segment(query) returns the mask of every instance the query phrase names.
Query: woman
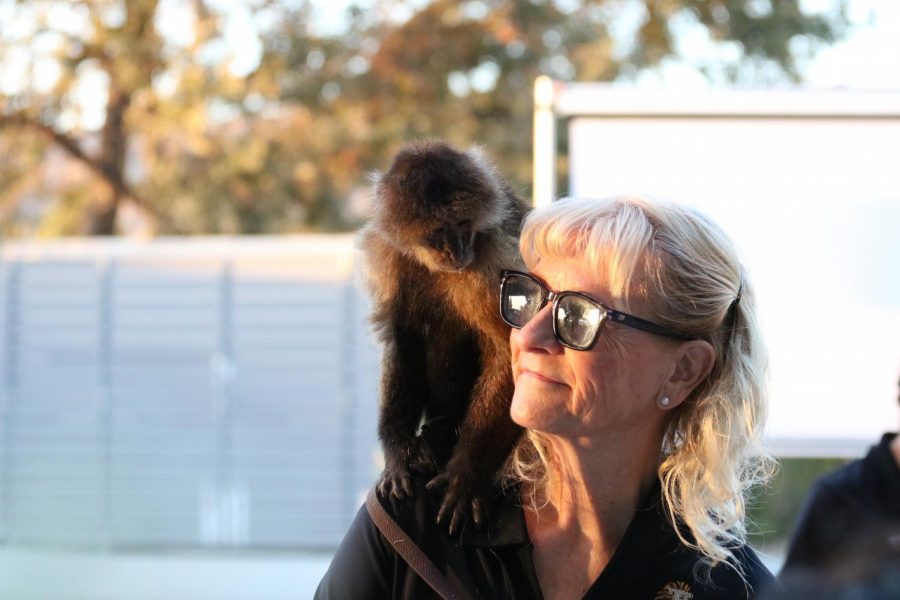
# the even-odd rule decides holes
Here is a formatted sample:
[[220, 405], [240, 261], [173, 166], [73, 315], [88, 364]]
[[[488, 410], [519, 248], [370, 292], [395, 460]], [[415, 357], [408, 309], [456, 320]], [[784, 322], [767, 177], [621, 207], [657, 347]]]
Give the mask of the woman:
[[[510, 416], [528, 432], [510, 459], [507, 477], [492, 506], [490, 526], [451, 538], [433, 519], [439, 500], [420, 483], [415, 499], [404, 502], [381, 499], [390, 514], [461, 596], [492, 598], [735, 598], [755, 596], [774, 580], [744, 541], [745, 500], [750, 487], [768, 480], [774, 464], [758, 441], [766, 410], [762, 383], [765, 355], [757, 323], [752, 289], [728, 238], [707, 218], [682, 206], [640, 198], [601, 200], [566, 199], [532, 212], [524, 222], [520, 245], [529, 273], [506, 272], [501, 287], [501, 315], [510, 326], [515, 389]], [[435, 594], [361, 511], [316, 593], [319, 598], [421, 598]]]

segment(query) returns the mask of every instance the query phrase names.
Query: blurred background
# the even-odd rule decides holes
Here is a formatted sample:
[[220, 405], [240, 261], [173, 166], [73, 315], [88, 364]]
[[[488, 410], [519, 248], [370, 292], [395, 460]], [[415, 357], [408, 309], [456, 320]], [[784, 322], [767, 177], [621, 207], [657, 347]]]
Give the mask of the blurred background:
[[[412, 139], [436, 135], [462, 146], [481, 144], [524, 197], [532, 196], [534, 81], [543, 74], [562, 85], [596, 81], [649, 96], [727, 90], [900, 90], [900, 4], [889, 0], [575, 0], [485, 1], [99, 0], [0, 0], [0, 598], [309, 598], [381, 463], [376, 438], [378, 351], [366, 327], [367, 299], [359, 287], [352, 233], [369, 215], [368, 172], [386, 168], [395, 150]], [[814, 477], [865, 451], [865, 438], [850, 449], [787, 452], [774, 487], [758, 495], [754, 541], [776, 572], [797, 510]], [[884, 431], [897, 429], [896, 389], [900, 352], [892, 347], [880, 355], [873, 391], [853, 400], [854, 410], [880, 415]], [[859, 229], [875, 241], [860, 258], [876, 254], [889, 269], [897, 255], [898, 196], [874, 199], [892, 210], [876, 229]], [[557, 194], [586, 189], [569, 159], [570, 130], [560, 129], [553, 166]], [[895, 288], [882, 288], [882, 330], [895, 339], [900, 298]], [[808, 360], [802, 372], [832, 406], [844, 399], [843, 390], [829, 392], [829, 379]], [[822, 290], [837, 299], [851, 297], [853, 280]], [[777, 154], [780, 175], [790, 177], [793, 158]], [[829, 229], [815, 244], [846, 244]], [[884, 141], [885, 152], [897, 157], [897, 136]], [[597, 158], [615, 172], [615, 153]], [[900, 189], [896, 170], [883, 181]], [[834, 282], [825, 265], [821, 281]]]

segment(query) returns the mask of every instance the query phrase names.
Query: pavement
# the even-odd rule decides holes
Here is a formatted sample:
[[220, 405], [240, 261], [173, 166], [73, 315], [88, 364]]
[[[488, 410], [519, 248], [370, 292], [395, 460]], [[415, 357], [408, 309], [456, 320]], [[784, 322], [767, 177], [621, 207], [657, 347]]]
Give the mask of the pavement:
[[331, 553], [259, 553], [237, 552], [99, 552], [8, 547], [0, 549], [0, 600], [305, 600], [311, 598], [331, 559]]

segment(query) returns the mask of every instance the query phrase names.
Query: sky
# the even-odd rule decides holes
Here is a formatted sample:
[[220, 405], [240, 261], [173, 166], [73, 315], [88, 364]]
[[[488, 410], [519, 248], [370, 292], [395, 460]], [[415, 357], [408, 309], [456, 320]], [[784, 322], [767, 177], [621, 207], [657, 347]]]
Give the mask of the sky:
[[[850, 27], [845, 36], [839, 43], [818, 47], [811, 57], [801, 62], [802, 86], [814, 88], [900, 89], [900, 3], [895, 0], [847, 0]], [[738, 52], [734, 46], [710, 44], [708, 35], [703, 28], [682, 27], [676, 43], [684, 60], [665, 60], [660, 69], [644, 73], [635, 81], [639, 86], [672, 87], [710, 87], [718, 84], [711, 82], [691, 65], [698, 64], [716, 65], [717, 60], [731, 58]], [[801, 4], [810, 12], [829, 10], [833, 0], [802, 0]]]
[[[807, 85], [814, 87], [847, 87], [865, 89], [900, 89], [900, 2], [893, 0], [853, 0], [850, 4], [850, 17], [857, 30], [844, 41], [821, 50], [816, 58], [808, 67], [805, 74]], [[822, 0], [808, 4], [828, 4]]]

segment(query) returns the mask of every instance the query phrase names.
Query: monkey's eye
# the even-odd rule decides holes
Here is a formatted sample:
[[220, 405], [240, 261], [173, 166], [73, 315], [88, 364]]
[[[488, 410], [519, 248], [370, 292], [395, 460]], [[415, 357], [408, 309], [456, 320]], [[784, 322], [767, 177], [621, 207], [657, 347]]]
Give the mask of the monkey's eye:
[[445, 242], [447, 237], [447, 231], [445, 227], [440, 228], [432, 231], [425, 236], [424, 239], [427, 245], [435, 247]]
[[466, 231], [470, 230], [472, 227], [472, 221], [467, 219], [457, 222], [456, 226], [459, 230]]

